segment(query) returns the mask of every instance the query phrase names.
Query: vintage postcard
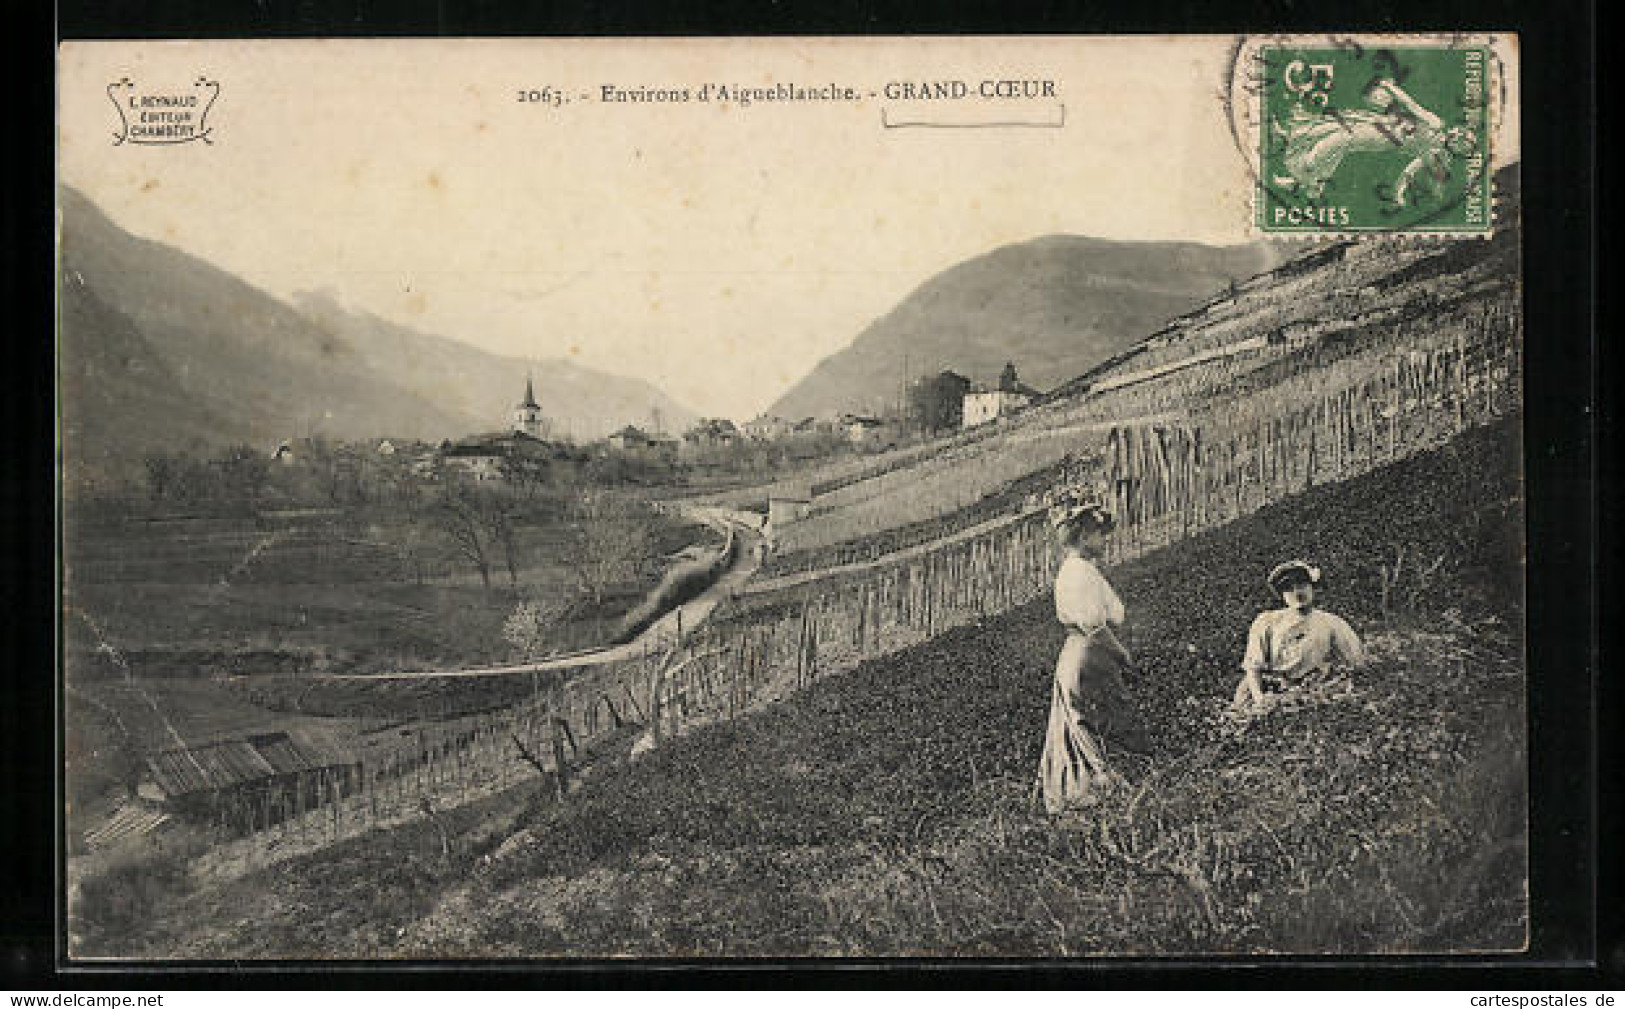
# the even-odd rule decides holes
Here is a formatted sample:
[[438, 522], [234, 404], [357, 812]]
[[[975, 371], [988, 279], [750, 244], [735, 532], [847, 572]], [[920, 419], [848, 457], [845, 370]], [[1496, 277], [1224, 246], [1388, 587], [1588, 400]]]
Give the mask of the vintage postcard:
[[1518, 39], [1467, 31], [1425, 35], [65, 42], [58, 52], [59, 383], [63, 895], [69, 962], [632, 957], [1082, 957], [1517, 952], [1529, 938]]

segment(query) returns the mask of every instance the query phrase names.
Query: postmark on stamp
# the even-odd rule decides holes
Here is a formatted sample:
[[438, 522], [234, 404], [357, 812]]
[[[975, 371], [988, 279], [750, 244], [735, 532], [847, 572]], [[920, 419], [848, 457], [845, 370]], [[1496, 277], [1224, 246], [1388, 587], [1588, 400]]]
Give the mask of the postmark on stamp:
[[1308, 235], [1357, 232], [1404, 232], [1458, 235], [1488, 234], [1493, 225], [1490, 159], [1493, 51], [1489, 46], [1456, 44], [1364, 46], [1351, 41], [1318, 40], [1313, 44], [1265, 44], [1254, 51], [1252, 75], [1258, 99], [1256, 124], [1257, 160], [1256, 226], [1264, 233]]

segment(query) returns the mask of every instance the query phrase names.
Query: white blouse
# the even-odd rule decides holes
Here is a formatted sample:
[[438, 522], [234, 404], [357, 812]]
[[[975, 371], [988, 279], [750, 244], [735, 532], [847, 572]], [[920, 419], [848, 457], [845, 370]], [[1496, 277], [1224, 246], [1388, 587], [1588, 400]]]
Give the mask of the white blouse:
[[1060, 566], [1055, 583], [1055, 598], [1056, 616], [1060, 622], [1088, 633], [1106, 624], [1120, 625], [1126, 617], [1123, 604], [1111, 586], [1092, 563], [1077, 554], [1069, 554]]
[[1249, 673], [1271, 671], [1294, 677], [1329, 668], [1338, 660], [1357, 667], [1365, 665], [1366, 659], [1361, 639], [1348, 623], [1336, 615], [1315, 608], [1303, 614], [1290, 607], [1260, 613], [1250, 629], [1242, 668]]

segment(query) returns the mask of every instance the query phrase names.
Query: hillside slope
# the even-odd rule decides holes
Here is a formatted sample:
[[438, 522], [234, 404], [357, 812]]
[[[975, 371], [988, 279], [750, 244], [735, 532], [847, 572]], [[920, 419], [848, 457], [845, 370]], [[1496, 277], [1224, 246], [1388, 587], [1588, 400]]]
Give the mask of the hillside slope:
[[977, 381], [993, 381], [1006, 361], [1014, 361], [1024, 382], [1046, 390], [1083, 372], [1160, 326], [1163, 322], [1202, 303], [1234, 279], [1244, 279], [1273, 265], [1275, 253], [1264, 244], [1217, 248], [1190, 243], [1122, 242], [1071, 236], [1051, 236], [1001, 248], [952, 267], [923, 284], [891, 311], [862, 331], [847, 348], [827, 358], [766, 412], [783, 417], [823, 416], [847, 410], [870, 410], [896, 401], [906, 359], [911, 379], [949, 368]]
[[[1340, 485], [1325, 486], [1107, 572], [1128, 604], [1136, 666], [1132, 689], [1155, 745], [1149, 762], [1119, 758], [1128, 785], [1079, 818], [1050, 820], [1029, 801], [1060, 632], [1047, 599], [827, 679], [762, 713], [698, 731], [592, 778], [566, 802], [450, 813], [453, 855], [442, 859], [437, 830], [426, 822], [360, 838], [157, 908], [124, 931], [91, 933], [84, 952], [196, 956], [875, 955], [1067, 955], [1139, 952], [1362, 952], [1521, 948], [1527, 931], [1518, 416], [1438, 450]], [[1221, 726], [1249, 620], [1268, 600], [1260, 582], [1272, 562], [1298, 553], [1315, 557], [1328, 573], [1328, 604], [1360, 629], [1376, 661], [1352, 683], [1271, 713], [1236, 735]], [[1382, 569], [1402, 548], [1408, 558], [1442, 558], [1426, 576], [1418, 563], [1382, 604]]]
[[[122, 231], [84, 196], [65, 188], [61, 191], [62, 360], [81, 377], [77, 398], [63, 397], [65, 427], [86, 435], [76, 454], [88, 464], [131, 458], [148, 448], [182, 446], [194, 440], [214, 446], [235, 438], [263, 445], [313, 429], [346, 438], [388, 433], [425, 438], [467, 430], [467, 420], [428, 399], [412, 395], [376, 375], [364, 350], [317, 330], [288, 305], [193, 256]], [[168, 375], [168, 401], [129, 396], [117, 380], [132, 374]]]
[[130, 470], [147, 450], [243, 441], [267, 447], [284, 438], [319, 432], [344, 439], [386, 436], [432, 440], [498, 427], [522, 394], [526, 371], [534, 372], [545, 414], [591, 409], [593, 435], [631, 421], [645, 423], [654, 408], [681, 421], [693, 416], [644, 383], [556, 362], [502, 358], [450, 339], [420, 334], [311, 301], [320, 321], [194, 256], [123, 231], [82, 194], [65, 187], [60, 190], [61, 260], [59, 357], [61, 362], [63, 427], [70, 479]]
[[899, 533], [911, 526], [928, 535], [924, 524], [974, 512], [989, 518], [991, 506], [1015, 509], [1022, 499], [1006, 497], [1007, 487], [1071, 456], [1104, 447], [1109, 428], [1136, 418], [1175, 418], [1217, 431], [1214, 415], [1248, 410], [1252, 395], [1268, 388], [1273, 401], [1316, 398], [1360, 372], [1390, 367], [1395, 357], [1479, 342], [1493, 332], [1511, 336], [1521, 329], [1521, 228], [1517, 165], [1496, 175], [1497, 227], [1493, 237], [1422, 243], [1374, 239], [1321, 242], [1135, 338], [1133, 344], [1054, 389], [1046, 401], [1003, 422], [955, 432], [928, 445], [890, 453], [818, 495], [810, 517], [782, 529], [769, 571], [810, 570], [831, 559], [835, 545], [851, 557], [873, 556], [899, 546]]
[[255, 435], [254, 426], [204, 389], [194, 394], [131, 319], [111, 306], [70, 271], [62, 290], [59, 353], [59, 399], [62, 411], [61, 439], [65, 466], [70, 474], [104, 473], [121, 468], [121, 463], [149, 449], [181, 445], [201, 439], [248, 440]]

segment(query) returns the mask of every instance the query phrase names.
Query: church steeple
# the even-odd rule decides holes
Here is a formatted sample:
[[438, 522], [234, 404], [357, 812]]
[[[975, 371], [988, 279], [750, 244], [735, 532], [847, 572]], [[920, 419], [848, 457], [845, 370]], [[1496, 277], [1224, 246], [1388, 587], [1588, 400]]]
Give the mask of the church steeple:
[[514, 408], [514, 430], [533, 437], [541, 438], [542, 420], [541, 410], [534, 397], [532, 376], [527, 372], [525, 395], [523, 401]]

